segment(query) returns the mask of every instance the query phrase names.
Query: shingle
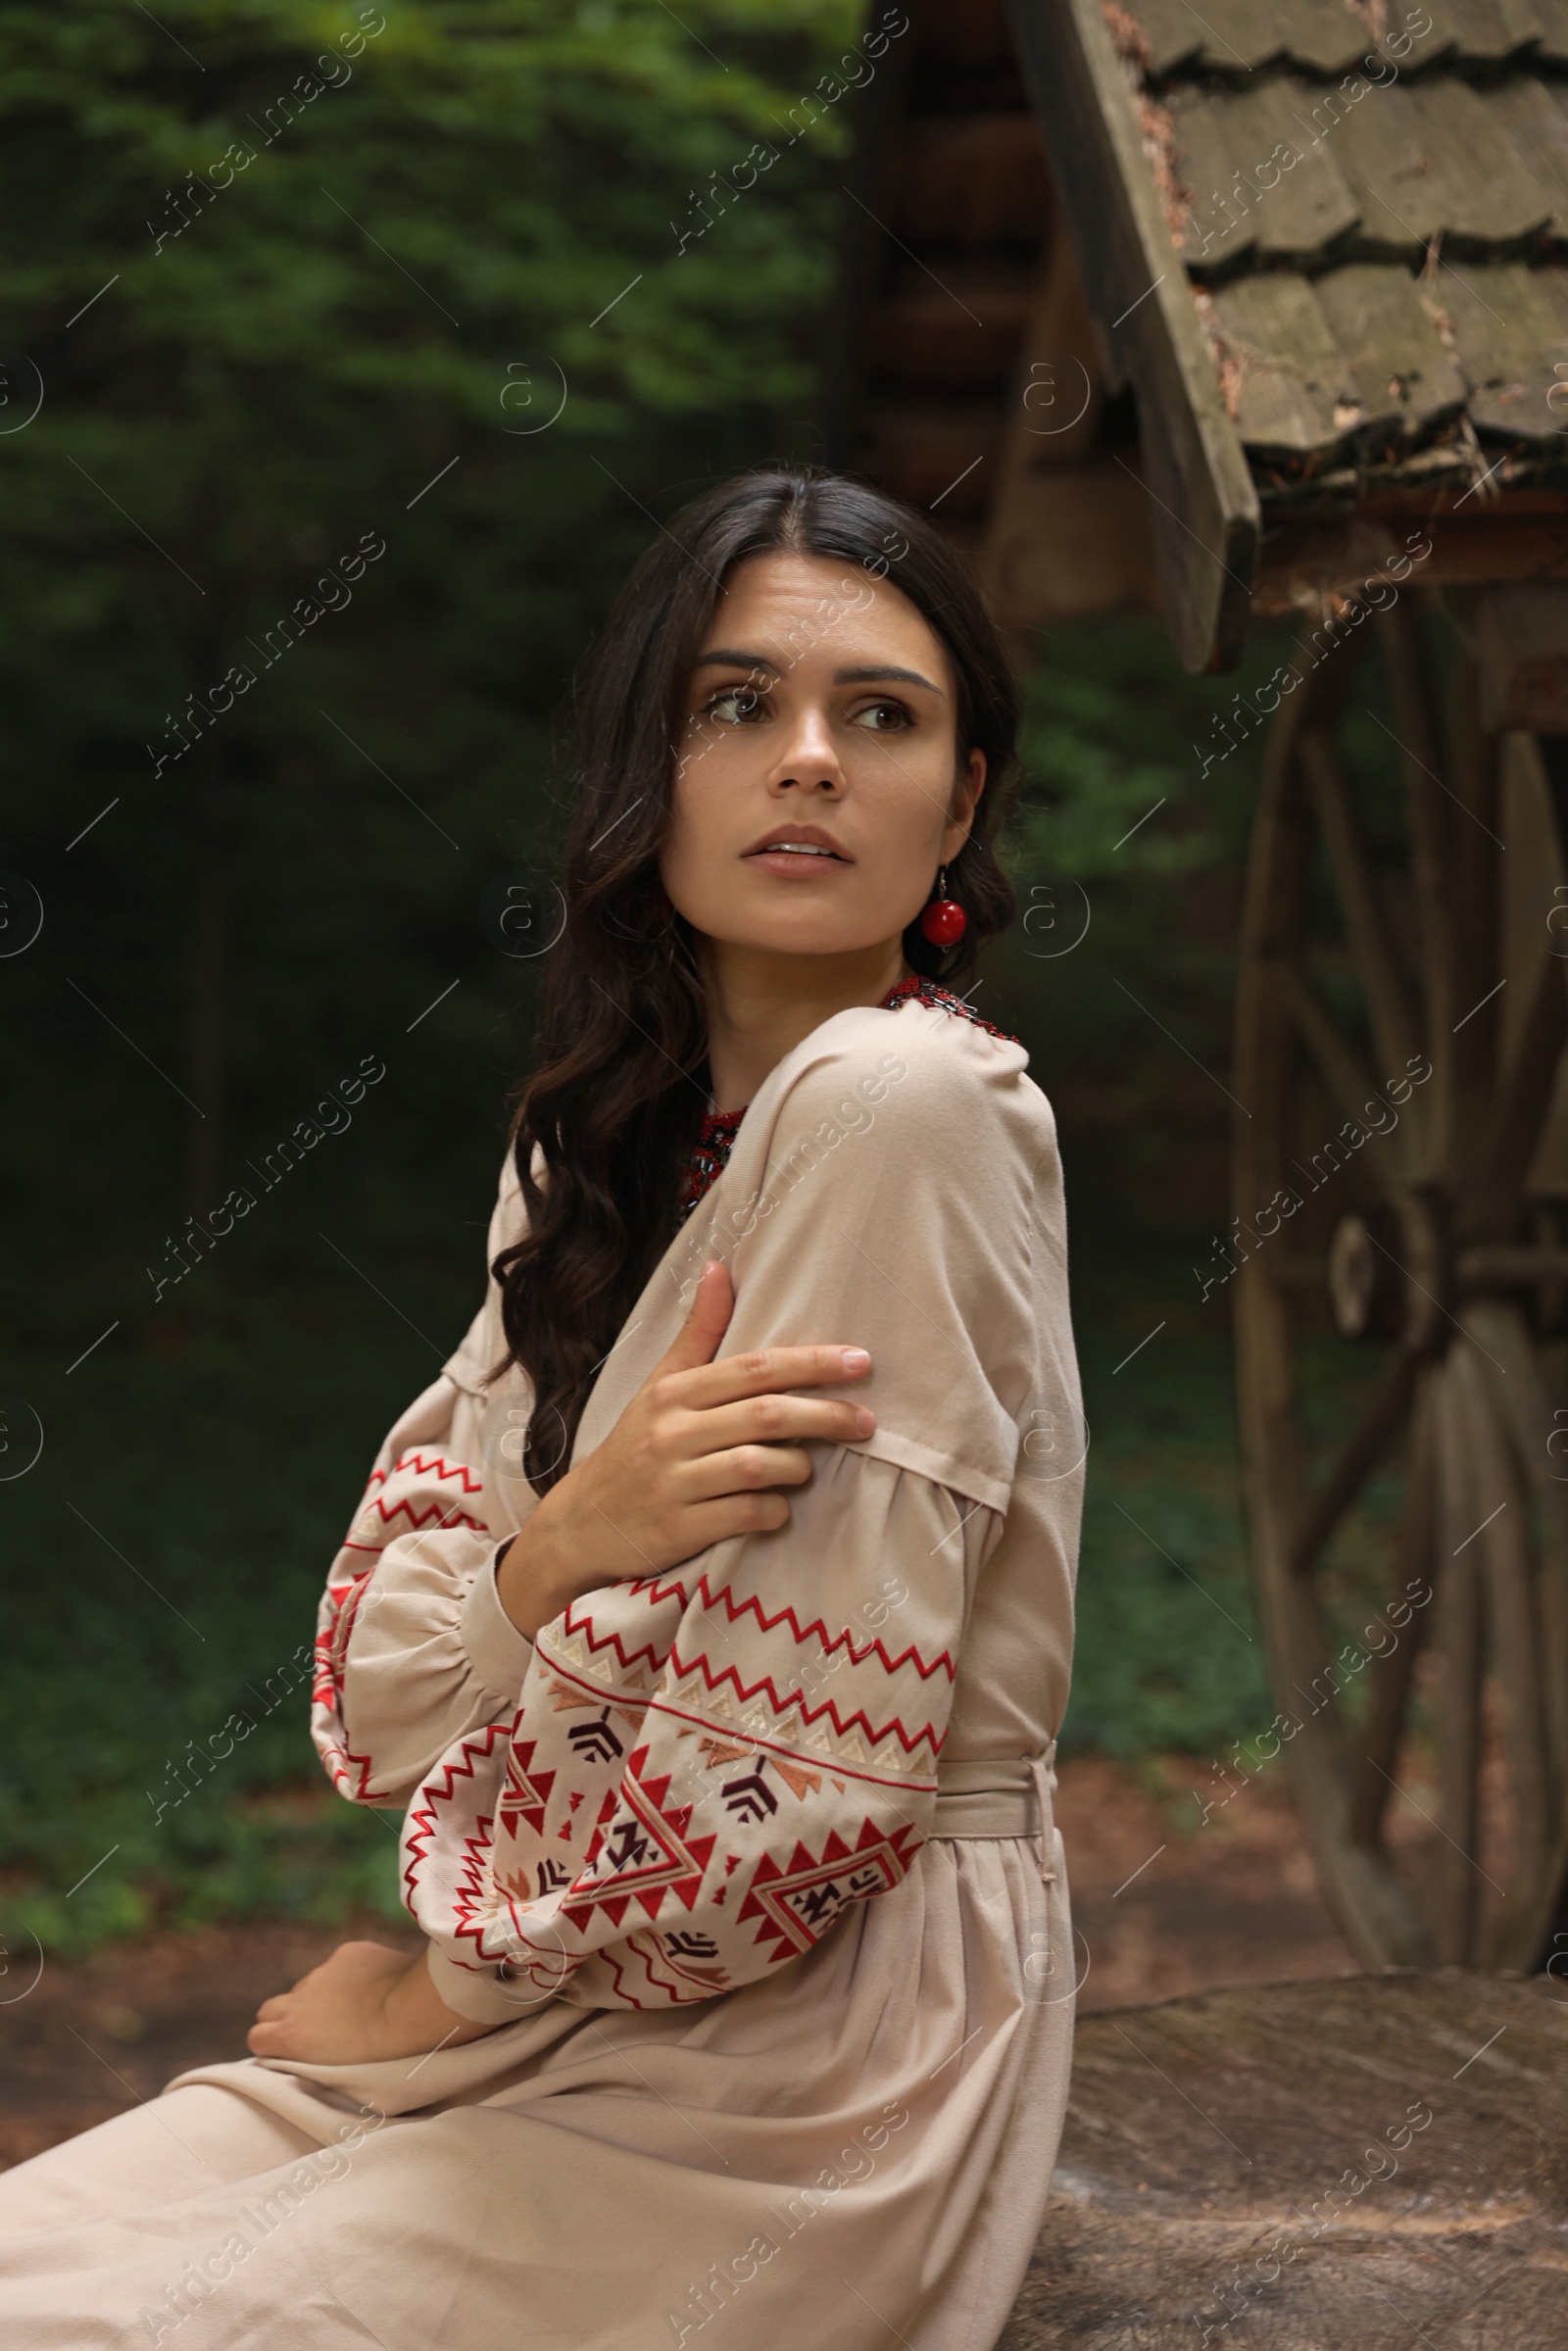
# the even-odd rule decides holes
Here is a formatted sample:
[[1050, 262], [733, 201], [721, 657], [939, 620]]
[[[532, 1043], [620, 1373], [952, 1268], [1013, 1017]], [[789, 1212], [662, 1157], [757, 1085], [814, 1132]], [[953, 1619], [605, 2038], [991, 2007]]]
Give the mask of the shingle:
[[[1460, 365], [1470, 387], [1469, 412], [1478, 429], [1524, 439], [1559, 443], [1568, 418], [1568, 270], [1556, 266], [1532, 269], [1519, 262], [1438, 271], [1432, 290], [1450, 320]], [[1563, 385], [1566, 395], [1550, 406], [1547, 395]]]
[[1248, 196], [1230, 197], [1233, 175], [1250, 157], [1250, 123], [1254, 108], [1251, 94], [1222, 98], [1206, 89], [1187, 88], [1172, 95], [1169, 108], [1175, 141], [1174, 170], [1192, 205], [1180, 243], [1182, 257], [1189, 267], [1214, 270], [1232, 263], [1253, 243], [1254, 232]]
[[1359, 216], [1361, 241], [1414, 258], [1423, 250], [1433, 230], [1424, 224], [1427, 176], [1419, 114], [1409, 90], [1401, 82], [1371, 89], [1354, 105], [1321, 85], [1294, 81], [1278, 85], [1286, 92], [1292, 132], [1302, 159], [1294, 171], [1308, 171], [1317, 156], [1328, 154]]
[[[1149, 35], [1151, 75], [1165, 75], [1178, 66], [1198, 64], [1210, 73], [1252, 73], [1278, 58], [1334, 79], [1355, 70], [1374, 42], [1362, 18], [1342, 0], [1201, 0], [1201, 8], [1185, 0], [1132, 0], [1128, 12]], [[1529, 0], [1484, 0], [1484, 6], [1522, 7]]]
[[1279, 34], [1282, 52], [1290, 61], [1316, 73], [1335, 77], [1349, 73], [1373, 44], [1366, 26], [1342, 0], [1270, 0], [1269, 16]]
[[1559, 65], [1568, 65], [1568, 0], [1533, 0], [1533, 7], [1542, 28], [1540, 44], [1536, 54], [1538, 58]]
[[1455, 58], [1494, 63], [1514, 55], [1540, 36], [1541, 26], [1536, 0], [1423, 0], [1423, 10], [1407, 10], [1404, 22], [1424, 12], [1434, 20], [1434, 30], [1419, 41], [1410, 61], [1419, 53], [1423, 62], [1446, 50]]
[[1192, 196], [1193, 209], [1181, 248], [1188, 267], [1210, 273], [1226, 270], [1252, 245], [1262, 256], [1295, 259], [1317, 257], [1356, 225], [1360, 211], [1335, 162], [1331, 140], [1315, 141], [1298, 100], [1322, 94], [1319, 86], [1271, 77], [1233, 93], [1188, 90], [1173, 95], [1170, 108], [1175, 128], [1179, 175]]
[[1238, 366], [1237, 422], [1243, 441], [1252, 453], [1299, 458], [1334, 446], [1358, 422], [1360, 414], [1355, 380], [1307, 281], [1289, 272], [1271, 271], [1242, 279], [1214, 293], [1211, 316], [1222, 341], [1223, 356]]
[[1134, 0], [1127, 10], [1145, 33], [1149, 46], [1148, 70], [1152, 76], [1161, 76], [1174, 67], [1200, 56], [1206, 37], [1204, 24], [1185, 0]]
[[1482, 94], [1457, 77], [1444, 75], [1370, 92], [1335, 129], [1336, 159], [1362, 210], [1362, 233], [1368, 242], [1397, 252], [1421, 249], [1438, 233], [1474, 242], [1516, 243], [1549, 219], [1551, 204], [1517, 154], [1505, 117]]
[[1496, 6], [1504, 24], [1505, 36], [1510, 44], [1510, 54], [1539, 42], [1542, 30], [1541, 12], [1536, 0], [1496, 0]]
[[1568, 115], [1561, 101], [1568, 93], [1554, 94], [1543, 80], [1522, 73], [1486, 92], [1485, 101], [1498, 122], [1544, 207], [1549, 205], [1551, 223], [1557, 238], [1568, 237]]
[[[1200, 0], [1197, 6], [1186, 0], [1132, 0], [1128, 11], [1146, 31], [1151, 45], [1150, 71], [1156, 75], [1168, 72], [1175, 63], [1195, 60], [1216, 73], [1248, 73], [1278, 56], [1283, 45], [1280, 13], [1270, 0]], [[1043, 5], [1055, 6], [1059, 0], [1043, 0]]]
[[1550, 219], [1551, 201], [1519, 153], [1505, 113], [1493, 103], [1494, 92], [1477, 90], [1460, 78], [1446, 75], [1423, 81], [1411, 94], [1424, 123], [1431, 175], [1440, 188], [1446, 217], [1439, 223], [1448, 235], [1499, 244], [1521, 240]]
[[[1257, 154], [1251, 175], [1257, 190], [1257, 235], [1260, 251], [1273, 256], [1305, 258], [1321, 252], [1359, 222], [1362, 207], [1341, 169], [1335, 131], [1321, 128], [1335, 120], [1330, 103], [1335, 96], [1320, 84], [1274, 77], [1260, 86], [1253, 103]], [[1264, 184], [1277, 171], [1273, 186]]]
[[1419, 296], [1411, 272], [1396, 265], [1361, 265], [1329, 271], [1314, 282], [1313, 293], [1353, 377], [1367, 427], [1416, 437], [1464, 406], [1467, 385]]

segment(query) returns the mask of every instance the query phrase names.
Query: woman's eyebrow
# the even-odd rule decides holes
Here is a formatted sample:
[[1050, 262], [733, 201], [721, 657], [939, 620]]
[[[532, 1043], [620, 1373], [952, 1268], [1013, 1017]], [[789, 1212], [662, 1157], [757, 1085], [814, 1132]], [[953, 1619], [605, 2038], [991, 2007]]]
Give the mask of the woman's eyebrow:
[[764, 669], [781, 676], [783, 672], [778, 663], [765, 655], [741, 650], [717, 648], [699, 655], [692, 664], [693, 668], [708, 665], [730, 665], [746, 668]]
[[869, 665], [841, 669], [835, 672], [834, 682], [839, 685], [895, 681], [911, 684], [925, 689], [944, 699], [943, 689], [912, 669], [887, 665]]

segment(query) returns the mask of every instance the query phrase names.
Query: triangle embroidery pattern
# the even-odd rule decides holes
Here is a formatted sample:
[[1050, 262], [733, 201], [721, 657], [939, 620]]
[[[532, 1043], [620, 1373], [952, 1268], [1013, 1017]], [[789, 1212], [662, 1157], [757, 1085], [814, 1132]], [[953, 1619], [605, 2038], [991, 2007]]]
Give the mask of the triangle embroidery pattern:
[[836, 1832], [830, 1832], [819, 1859], [799, 1842], [785, 1870], [764, 1854], [760, 1860], [738, 1919], [760, 1918], [757, 1942], [777, 1942], [776, 1962], [812, 1948], [852, 1901], [887, 1892], [904, 1878], [922, 1840], [906, 1824], [886, 1837], [870, 1820], [864, 1820], [853, 1850]]
[[749, 1744], [720, 1740], [711, 1737], [700, 1737], [699, 1741], [700, 1748], [710, 1766], [724, 1765], [751, 1756], [754, 1751]]
[[550, 1686], [550, 1691], [556, 1712], [588, 1709], [598, 1709], [604, 1701], [597, 1695], [591, 1695], [556, 1679]]
[[499, 1802], [497, 1818], [501, 1833], [508, 1837], [516, 1837], [519, 1822], [523, 1823], [538, 1836], [543, 1836], [547, 1803], [557, 1776], [555, 1772], [542, 1772], [532, 1778], [529, 1772], [537, 1742], [529, 1740], [521, 1745], [514, 1745], [509, 1754], [505, 1783]]
[[563, 1912], [574, 1927], [585, 1927], [596, 1908], [603, 1908], [615, 1927], [634, 1898], [651, 1919], [657, 1917], [666, 1893], [672, 1891], [690, 1911], [700, 1891], [703, 1876], [717, 1839], [715, 1833], [686, 1840], [693, 1813], [690, 1803], [663, 1810], [672, 1781], [669, 1773], [644, 1783], [638, 1775], [647, 1758], [646, 1747], [634, 1752], [618, 1788], [606, 1794], [584, 1868]]

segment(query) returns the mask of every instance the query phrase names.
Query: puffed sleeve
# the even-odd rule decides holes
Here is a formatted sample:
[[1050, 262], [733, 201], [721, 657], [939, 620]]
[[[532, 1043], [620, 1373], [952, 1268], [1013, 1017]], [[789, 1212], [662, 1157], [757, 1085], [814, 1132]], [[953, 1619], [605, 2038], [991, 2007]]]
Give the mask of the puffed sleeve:
[[[1027, 1274], [1038, 1128], [1007, 1114], [1020, 1059], [904, 1018], [874, 1114], [855, 1124], [842, 1104], [843, 1066], [810, 1066], [778, 1095], [747, 1141], [758, 1184], [731, 1258], [737, 1300], [723, 1352], [832, 1337], [869, 1347], [878, 1430], [861, 1445], [813, 1447], [813, 1475], [783, 1530], [722, 1542], [672, 1572], [590, 1593], [541, 1630], [514, 1711], [457, 1738], [412, 1799], [404, 1831], [405, 1886], [442, 2000], [471, 2020], [498, 2025], [556, 1995], [592, 2006], [660, 2007], [707, 1999], [787, 1964], [821, 1939], [852, 1903], [886, 1893], [906, 1876], [928, 1831], [958, 1655], [976, 1580], [1004, 1526], [1032, 1352]], [[598, 1443], [613, 1413], [591, 1404], [585, 1444]], [[965, 1159], [978, 1168], [971, 1185], [953, 1180]]]
[[[492, 1275], [483, 1303], [459, 1348], [390, 1431], [377, 1455], [358, 1511], [328, 1574], [318, 1621], [311, 1731], [324, 1767], [339, 1791], [355, 1802], [404, 1808], [414, 1788], [457, 1737], [512, 1708], [532, 1655], [532, 1645], [503, 1612], [495, 1590], [494, 1563], [501, 1540], [520, 1526], [534, 1497], [520, 1479], [506, 1474], [506, 1445], [527, 1425], [526, 1392], [515, 1371], [499, 1391], [487, 1389], [484, 1376], [504, 1353], [497, 1286]], [[520, 1198], [510, 1154], [487, 1234], [487, 1266], [520, 1230]]]

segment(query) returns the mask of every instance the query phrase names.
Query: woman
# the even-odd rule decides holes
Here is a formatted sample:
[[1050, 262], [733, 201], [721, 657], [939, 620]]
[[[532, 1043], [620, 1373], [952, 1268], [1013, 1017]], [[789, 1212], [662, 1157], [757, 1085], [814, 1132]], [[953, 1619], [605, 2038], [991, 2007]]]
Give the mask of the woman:
[[489, 1235], [487, 1298], [461, 1347], [389, 1435], [323, 1600], [314, 1735], [342, 1793], [401, 1813], [406, 1899], [427, 1942], [418, 1959], [355, 1942], [260, 2011], [249, 2061], [196, 2068], [154, 2101], [23, 2166], [0, 2182], [0, 2315], [28, 2349], [186, 2339], [198, 2345], [650, 2351], [703, 2334], [748, 2351], [801, 2339], [817, 2351], [985, 2351], [1004, 2322], [1042, 2219], [1065, 2099], [1072, 2017], [1071, 1933], [1050, 1761], [1066, 1695], [1082, 1450], [1054, 1123], [1020, 1051], [946, 987], [1011, 911], [992, 847], [1013, 762], [1014, 699], [1001, 645], [956, 559], [924, 521], [856, 483], [767, 472], [717, 489], [660, 535], [620, 599], [586, 681], [564, 931], [549, 961], [537, 1072], [523, 1090]]

